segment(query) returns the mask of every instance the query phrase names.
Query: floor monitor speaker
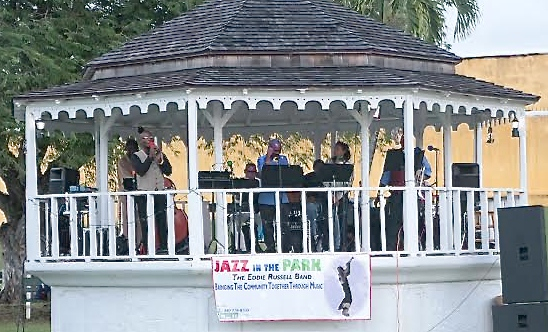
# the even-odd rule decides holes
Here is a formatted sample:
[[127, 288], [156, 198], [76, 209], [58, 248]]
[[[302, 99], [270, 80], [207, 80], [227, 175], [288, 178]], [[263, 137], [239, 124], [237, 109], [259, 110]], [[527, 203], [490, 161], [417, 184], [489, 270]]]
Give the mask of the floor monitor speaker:
[[527, 303], [511, 304], [496, 305], [492, 307], [493, 328], [493, 332], [548, 332], [548, 302]]
[[498, 215], [503, 299], [504, 303], [517, 303], [540, 302], [548, 301], [548, 223], [548, 209], [541, 206], [529, 206], [525, 207], [518, 207], [498, 209]]

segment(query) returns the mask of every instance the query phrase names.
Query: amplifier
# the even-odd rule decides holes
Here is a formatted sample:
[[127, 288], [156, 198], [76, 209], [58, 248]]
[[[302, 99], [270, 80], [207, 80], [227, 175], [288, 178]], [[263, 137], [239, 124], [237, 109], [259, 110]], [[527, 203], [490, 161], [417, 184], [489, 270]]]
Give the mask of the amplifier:
[[504, 303], [548, 302], [548, 240], [547, 209], [541, 206], [529, 206], [527, 207], [519, 207], [498, 209], [498, 217], [500, 244], [500, 250], [502, 285]]
[[77, 170], [65, 168], [53, 168], [50, 170], [49, 189], [49, 194], [63, 194], [68, 192], [70, 187], [79, 185], [79, 171]]

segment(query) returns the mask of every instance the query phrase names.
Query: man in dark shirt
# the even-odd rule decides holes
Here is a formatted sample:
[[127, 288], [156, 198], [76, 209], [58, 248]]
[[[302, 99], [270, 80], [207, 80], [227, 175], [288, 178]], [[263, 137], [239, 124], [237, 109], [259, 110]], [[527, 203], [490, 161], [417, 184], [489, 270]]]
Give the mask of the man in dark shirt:
[[[142, 191], [155, 191], [164, 190], [164, 175], [171, 175], [172, 171], [172, 167], [167, 157], [160, 150], [154, 142], [154, 138], [150, 131], [139, 128], [139, 132], [140, 140], [139, 144], [141, 149], [132, 155], [131, 160], [132, 166], [136, 173], [137, 183], [137, 190]], [[154, 217], [159, 239], [159, 252], [164, 253], [167, 251], [167, 232], [166, 209], [167, 202], [166, 195], [154, 194]], [[145, 254], [148, 242], [148, 230], [147, 195], [135, 197], [142, 233], [142, 248], [140, 248], [140, 253]]]

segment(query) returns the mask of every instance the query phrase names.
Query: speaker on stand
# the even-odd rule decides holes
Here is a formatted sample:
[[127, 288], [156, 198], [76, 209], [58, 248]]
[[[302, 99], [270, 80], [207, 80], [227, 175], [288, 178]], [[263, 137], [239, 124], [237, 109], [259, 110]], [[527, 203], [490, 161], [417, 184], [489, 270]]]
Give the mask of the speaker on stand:
[[[51, 168], [49, 176], [48, 194], [63, 194], [69, 192], [70, 186], [79, 186], [79, 171], [77, 170], [65, 168]], [[57, 198], [58, 208], [58, 217], [59, 251], [61, 255], [66, 255], [70, 254], [70, 222], [67, 207], [67, 201], [63, 198]]]
[[[452, 163], [452, 187], [469, 188], [480, 188], [480, 168], [478, 163]], [[475, 246], [475, 239], [468, 240], [468, 233], [467, 229], [469, 224], [467, 218], [475, 219], [475, 215], [467, 216], [467, 202], [468, 200], [466, 192], [461, 192], [460, 196], [461, 212], [461, 228], [462, 232], [461, 236], [463, 245], [463, 249], [467, 249], [471, 246]], [[474, 198], [474, 210], [476, 210], [480, 200], [479, 196], [479, 192], [475, 192], [473, 196]]]
[[548, 331], [548, 208], [540, 206], [522, 207], [504, 208], [498, 209], [498, 221], [500, 244], [501, 274], [502, 280], [503, 304], [493, 305], [493, 332], [533, 332]]
[[50, 171], [49, 186], [48, 190], [49, 194], [63, 194], [69, 192], [70, 186], [79, 186], [79, 171], [77, 170], [65, 168], [52, 168]]

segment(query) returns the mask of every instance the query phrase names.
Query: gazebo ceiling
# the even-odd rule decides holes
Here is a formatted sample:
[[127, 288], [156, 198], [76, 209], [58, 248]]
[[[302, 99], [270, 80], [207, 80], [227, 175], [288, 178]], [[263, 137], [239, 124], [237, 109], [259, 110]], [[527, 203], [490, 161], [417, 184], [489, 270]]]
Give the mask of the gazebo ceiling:
[[[460, 58], [452, 53], [420, 40], [391, 27], [368, 18], [329, 0], [211, 0], [149, 32], [138, 37], [127, 43], [120, 48], [95, 59], [89, 63], [87, 77], [92, 77], [91, 72], [105, 67], [124, 66], [200, 56], [245, 54], [246, 55], [286, 55], [322, 53], [327, 54], [365, 54], [434, 61], [453, 64], [460, 62]], [[256, 65], [261, 65], [260, 60]]]

